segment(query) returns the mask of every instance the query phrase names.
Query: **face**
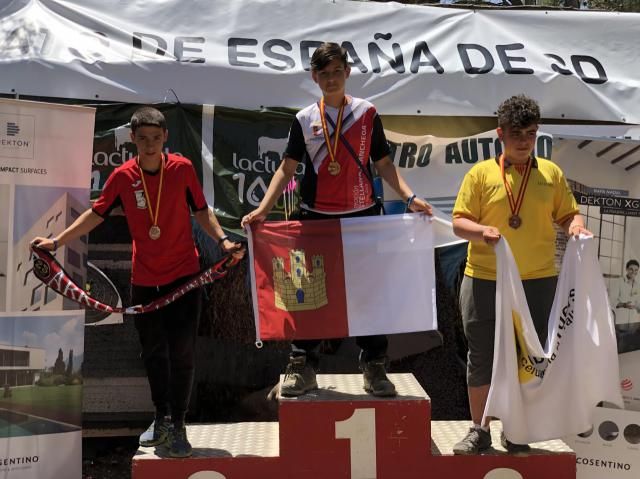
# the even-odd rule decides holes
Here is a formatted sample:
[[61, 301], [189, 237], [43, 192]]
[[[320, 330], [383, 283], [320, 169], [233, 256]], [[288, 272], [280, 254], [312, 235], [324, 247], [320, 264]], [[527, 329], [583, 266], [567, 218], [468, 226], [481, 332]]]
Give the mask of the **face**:
[[527, 127], [519, 129], [510, 127], [498, 128], [497, 133], [504, 146], [504, 152], [506, 156], [510, 161], [518, 163], [526, 162], [531, 155], [535, 147], [538, 125], [531, 125]]
[[142, 126], [137, 128], [135, 133], [131, 133], [132, 142], [137, 146], [138, 155], [142, 158], [151, 158], [158, 157], [162, 153], [164, 144], [168, 137], [168, 131], [156, 126]]
[[627, 273], [627, 277], [629, 280], [633, 280], [637, 276], [639, 269], [638, 265], [632, 264], [626, 269]]
[[345, 67], [340, 59], [334, 59], [325, 68], [316, 71], [312, 71], [312, 78], [318, 85], [323, 93], [324, 96], [337, 96], [344, 95], [346, 81], [350, 73], [350, 67]]

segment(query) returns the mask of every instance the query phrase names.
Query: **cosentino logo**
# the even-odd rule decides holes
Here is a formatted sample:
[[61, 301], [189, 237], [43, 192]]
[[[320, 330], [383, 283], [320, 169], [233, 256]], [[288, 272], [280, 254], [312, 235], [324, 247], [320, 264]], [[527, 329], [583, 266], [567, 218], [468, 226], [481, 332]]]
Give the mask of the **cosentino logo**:
[[577, 456], [576, 459], [576, 464], [584, 466], [589, 466], [611, 470], [632, 471], [632, 466], [629, 462], [616, 461], [600, 458], [583, 457]]
[[36, 455], [32, 456], [21, 456], [5, 458], [0, 458], [0, 467], [4, 467], [22, 465], [33, 464], [39, 462], [39, 456]]
[[35, 140], [34, 136], [35, 128], [35, 117], [28, 115], [8, 114], [0, 113], [0, 156], [9, 158], [32, 159], [34, 155], [34, 146]]

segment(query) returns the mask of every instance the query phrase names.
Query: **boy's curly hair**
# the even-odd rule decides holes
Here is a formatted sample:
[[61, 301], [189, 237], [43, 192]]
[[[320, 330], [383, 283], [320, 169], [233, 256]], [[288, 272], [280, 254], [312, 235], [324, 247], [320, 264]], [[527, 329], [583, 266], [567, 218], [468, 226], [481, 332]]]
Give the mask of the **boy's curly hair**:
[[498, 126], [502, 128], [509, 127], [516, 129], [520, 129], [525, 128], [533, 124], [539, 123], [540, 117], [540, 109], [536, 101], [522, 94], [511, 97], [500, 104], [497, 112], [498, 122]]

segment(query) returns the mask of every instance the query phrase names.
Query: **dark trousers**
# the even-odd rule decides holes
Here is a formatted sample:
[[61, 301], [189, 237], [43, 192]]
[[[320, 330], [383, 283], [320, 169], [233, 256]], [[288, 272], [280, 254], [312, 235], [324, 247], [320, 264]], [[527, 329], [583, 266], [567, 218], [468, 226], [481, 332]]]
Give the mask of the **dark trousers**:
[[[138, 332], [142, 350], [141, 355], [150, 385], [152, 400], [156, 409], [156, 417], [163, 416], [171, 412], [172, 422], [184, 422], [190, 398], [195, 370], [195, 346], [201, 307], [201, 288], [189, 292], [174, 302], [156, 311], [135, 316], [135, 325]], [[132, 304], [146, 304], [166, 294], [188, 280], [187, 276], [164, 286], [152, 287], [131, 285]]]
[[[388, 345], [388, 340], [386, 335], [373, 335], [369, 336], [361, 336], [356, 338], [356, 343], [362, 350], [360, 356], [360, 360], [366, 362], [371, 360], [383, 358], [386, 354]], [[292, 356], [307, 355], [310, 362], [317, 366], [318, 360], [316, 350], [322, 340], [320, 339], [315, 339], [311, 340], [295, 340], [292, 344]], [[307, 210], [302, 209], [299, 215], [299, 219], [303, 221], [310, 220], [371, 216], [378, 215], [377, 209], [375, 206], [368, 209], [352, 213], [341, 215], [327, 215]]]
[[[496, 281], [473, 278], [465, 275], [461, 284], [460, 297], [460, 306], [464, 331], [468, 346], [467, 367], [467, 384], [472, 387], [479, 387], [491, 384], [494, 350], [496, 311], [495, 309]], [[522, 281], [525, 294], [535, 329], [542, 347], [544, 347], [548, 332], [548, 322], [552, 307], [557, 283], [557, 276], [526, 280]]]

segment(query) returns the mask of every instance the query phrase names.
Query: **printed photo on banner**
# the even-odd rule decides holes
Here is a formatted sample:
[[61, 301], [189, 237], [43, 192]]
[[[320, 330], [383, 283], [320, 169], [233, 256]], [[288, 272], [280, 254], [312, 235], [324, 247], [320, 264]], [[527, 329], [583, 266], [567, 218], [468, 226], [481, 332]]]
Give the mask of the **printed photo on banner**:
[[593, 232], [598, 245], [598, 255], [601, 272], [606, 284], [611, 311], [613, 316], [618, 352], [620, 375], [620, 385], [625, 409], [640, 411], [640, 321], [638, 285], [638, 269], [636, 265], [640, 260], [640, 192], [634, 167], [640, 158], [634, 155], [638, 145], [637, 141], [611, 139], [557, 138], [554, 144], [554, 160], [564, 169], [589, 230]]
[[[0, 313], [6, 311], [7, 293], [8, 253], [10, 216], [8, 206], [0, 209]], [[10, 185], [0, 185], [0, 205], [9, 205]]]
[[[38, 280], [33, 273], [33, 265], [29, 246], [31, 239], [40, 233], [52, 238], [58, 235], [87, 209], [88, 189], [74, 189], [55, 187], [38, 187], [16, 186], [14, 200], [13, 231], [12, 245], [13, 253], [10, 259], [9, 287], [10, 293], [7, 311], [53, 311], [63, 309], [78, 309], [78, 305], [59, 295]], [[55, 251], [56, 257], [76, 284], [83, 286], [86, 280], [85, 265], [87, 261], [87, 235]]]
[[84, 356], [83, 345], [84, 321], [82, 313], [56, 313], [46, 316], [14, 315], [0, 314], [0, 383], [2, 387], [0, 394], [0, 438], [60, 433], [80, 430], [82, 425], [81, 403], [82, 399], [82, 384], [81, 367]]

